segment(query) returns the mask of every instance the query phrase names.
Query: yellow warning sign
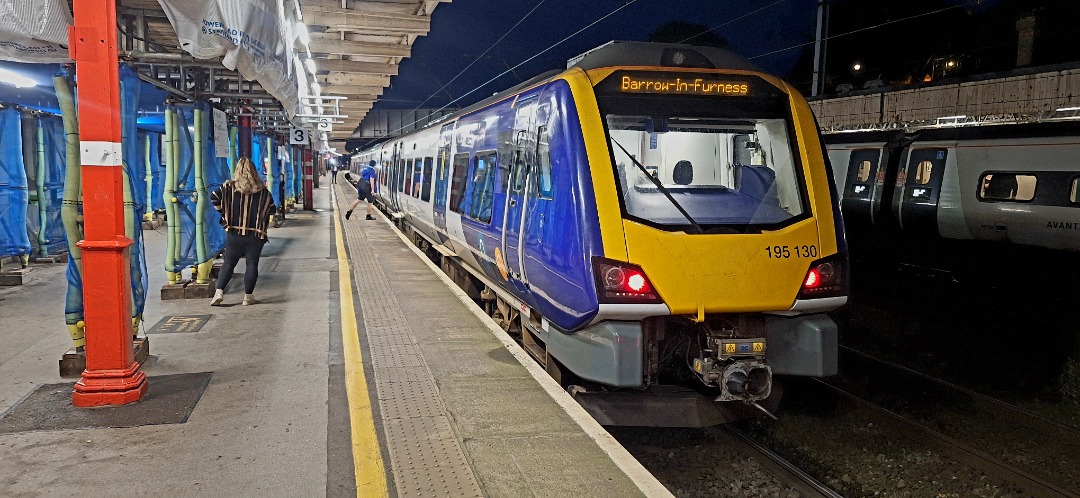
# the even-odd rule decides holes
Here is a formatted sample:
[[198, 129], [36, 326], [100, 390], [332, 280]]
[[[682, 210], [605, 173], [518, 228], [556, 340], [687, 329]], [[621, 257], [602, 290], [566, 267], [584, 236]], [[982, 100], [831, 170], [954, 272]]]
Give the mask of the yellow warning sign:
[[728, 344], [724, 344], [725, 353], [736, 353], [736, 351], [737, 345], [733, 343], [726, 343]]
[[765, 348], [765, 343], [763, 342], [754, 342], [753, 345], [753, 351], [758, 353], [763, 352], [764, 352]]

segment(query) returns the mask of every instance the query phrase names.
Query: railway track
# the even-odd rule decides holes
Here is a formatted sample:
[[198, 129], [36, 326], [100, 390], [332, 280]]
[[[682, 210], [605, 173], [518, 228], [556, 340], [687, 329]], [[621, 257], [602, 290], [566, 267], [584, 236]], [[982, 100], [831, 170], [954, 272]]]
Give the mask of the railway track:
[[845, 372], [859, 371], [864, 381], [839, 378], [813, 381], [807, 385], [821, 390], [823, 396], [833, 396], [849, 403], [866, 418], [907, 440], [915, 442], [968, 467], [979, 470], [989, 478], [1008, 483], [1030, 496], [1080, 496], [1076, 493], [1078, 474], [1072, 470], [1080, 467], [1080, 430], [1049, 420], [1004, 402], [847, 347], [842, 347]]
[[958, 402], [962, 402], [981, 413], [1020, 426], [1037, 433], [1061, 442], [1080, 447], [1080, 429], [1054, 421], [994, 398], [889, 361], [847, 346], [840, 346], [842, 353], [881, 365], [907, 377], [931, 384], [950, 392]]
[[824, 381], [816, 380], [812, 382], [829, 393], [852, 403], [869, 419], [893, 432], [903, 439], [921, 444], [955, 461], [980, 471], [990, 478], [1009, 483], [1023, 492], [1027, 496], [1043, 496], [1080, 497], [1065, 485], [1047, 480], [1032, 474], [983, 451], [928, 427], [918, 422], [877, 405], [845, 390]]
[[797, 490], [802, 497], [818, 497], [839, 498], [843, 496], [818, 480], [809, 473], [785, 459], [777, 453], [755, 441], [750, 437], [732, 425], [721, 427], [714, 431], [717, 435], [717, 440], [722, 438], [735, 450], [748, 457], [753, 457], [786, 487]]

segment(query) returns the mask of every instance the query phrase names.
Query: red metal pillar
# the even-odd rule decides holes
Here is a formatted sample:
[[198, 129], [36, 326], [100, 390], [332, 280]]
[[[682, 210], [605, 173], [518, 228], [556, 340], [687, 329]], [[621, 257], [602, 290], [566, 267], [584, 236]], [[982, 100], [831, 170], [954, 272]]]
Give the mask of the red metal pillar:
[[313, 183], [315, 180], [315, 175], [311, 157], [310, 149], [305, 146], [302, 153], [303, 194], [303, 209], [309, 211], [313, 211]]
[[83, 250], [83, 287], [86, 330], [86, 369], [73, 391], [72, 404], [82, 407], [125, 404], [139, 400], [147, 389], [147, 380], [134, 358], [132, 346], [131, 299], [129, 252], [133, 241], [125, 236], [125, 215], [121, 150], [121, 124], [116, 29], [116, 2], [112, 0], [76, 0], [73, 5], [75, 24], [69, 34], [70, 56], [76, 63], [85, 236], [77, 245]]
[[240, 116], [238, 119], [239, 151], [239, 156], [251, 159], [252, 151], [252, 141], [251, 116]]

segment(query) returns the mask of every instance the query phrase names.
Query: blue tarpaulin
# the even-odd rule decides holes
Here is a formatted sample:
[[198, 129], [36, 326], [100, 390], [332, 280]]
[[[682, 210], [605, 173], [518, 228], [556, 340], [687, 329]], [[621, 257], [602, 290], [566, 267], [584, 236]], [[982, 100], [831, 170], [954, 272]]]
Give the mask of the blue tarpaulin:
[[[44, 202], [46, 214], [44, 225], [44, 242], [45, 252], [49, 254], [56, 254], [67, 249], [66, 236], [61, 215], [66, 167], [66, 139], [62, 119], [58, 116], [43, 115], [38, 117], [38, 125], [42, 132], [44, 155], [45, 177], [36, 179], [44, 188], [44, 199], [39, 199], [39, 202]], [[41, 223], [39, 219], [39, 228]]]
[[[224, 158], [215, 158], [212, 141], [211, 113], [209, 104], [202, 102], [192, 105], [169, 106], [177, 111], [179, 135], [176, 143], [179, 153], [179, 163], [177, 167], [177, 180], [176, 203], [181, 230], [180, 253], [173, 268], [165, 267], [166, 271], [176, 272], [199, 264], [196, 237], [196, 208], [199, 194], [196, 190], [194, 156], [194, 111], [196, 104], [202, 110], [203, 122], [202, 131], [204, 171], [206, 190], [202, 194], [208, 196], [230, 177], [227, 164]], [[210, 259], [223, 250], [225, 237], [224, 231], [220, 224], [220, 215], [208, 204], [203, 224], [207, 232], [207, 254]]]
[[[141, 129], [139, 133], [138, 144], [139, 149], [138, 153], [140, 158], [145, 161], [146, 148], [149, 147], [152, 178], [151, 192], [149, 196], [152, 210], [156, 211], [164, 209], [163, 192], [164, 170], [164, 166], [161, 154], [162, 134], [151, 131], [145, 131]], [[145, 179], [145, 163], [144, 166], [143, 176]]]
[[138, 119], [138, 107], [142, 82], [134, 69], [124, 63], [119, 67], [121, 100], [121, 141], [123, 165], [129, 189], [130, 199], [125, 199], [125, 230], [134, 243], [130, 251], [131, 290], [132, 294], [132, 316], [139, 316], [143, 312], [148, 285], [141, 221], [146, 205], [146, 189], [144, 159], [139, 153]]
[[9, 108], [0, 111], [0, 257], [29, 254], [32, 247], [27, 232], [27, 222], [26, 213], [28, 202], [28, 185], [23, 158], [21, 127], [21, 114], [17, 109]]
[[225, 240], [225, 232], [220, 223], [220, 215], [211, 205], [209, 196], [231, 177], [227, 158], [220, 158], [215, 156], [215, 147], [213, 133], [212, 109], [209, 103], [199, 101], [196, 105], [202, 109], [204, 137], [204, 179], [206, 187], [207, 210], [204, 223], [207, 228], [207, 256], [211, 259], [224, 250]]

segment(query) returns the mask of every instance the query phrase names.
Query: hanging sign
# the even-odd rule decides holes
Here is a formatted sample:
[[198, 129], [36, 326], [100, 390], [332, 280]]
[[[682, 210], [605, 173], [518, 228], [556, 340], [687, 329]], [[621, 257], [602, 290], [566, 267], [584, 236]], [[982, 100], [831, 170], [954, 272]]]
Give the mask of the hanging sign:
[[213, 108], [213, 137], [214, 141], [215, 157], [229, 157], [230, 153], [229, 140], [228, 122], [226, 113], [219, 109]]
[[290, 129], [290, 145], [308, 145], [309, 142], [307, 130], [303, 128], [296, 128], [294, 127]]

